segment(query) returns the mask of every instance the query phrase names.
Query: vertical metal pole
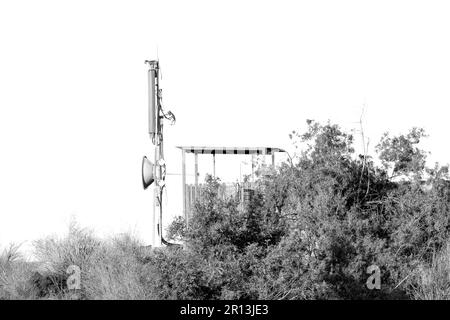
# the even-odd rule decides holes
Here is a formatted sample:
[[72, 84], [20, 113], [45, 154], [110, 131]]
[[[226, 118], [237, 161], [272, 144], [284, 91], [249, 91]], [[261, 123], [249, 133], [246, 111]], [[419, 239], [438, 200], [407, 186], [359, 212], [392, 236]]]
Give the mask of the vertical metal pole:
[[[158, 184], [157, 188], [159, 200], [159, 210], [158, 235], [159, 235], [157, 240], [158, 242], [158, 246], [162, 246], [163, 232], [163, 206], [162, 202], [163, 192], [163, 188], [159, 185]], [[163, 135], [162, 137], [163, 126], [161, 122], [161, 135], [160, 144], [158, 150], [158, 161], [164, 159], [163, 146]], [[162, 169], [159, 163], [158, 164], [157, 168], [158, 172], [158, 180], [162, 182], [163, 176], [163, 174]]]
[[[152, 220], [153, 228], [153, 240], [152, 242], [154, 247], [158, 247], [161, 246], [161, 236], [159, 231], [160, 229], [160, 206], [158, 198], [159, 192], [159, 188], [155, 183], [154, 189], [154, 193], [153, 214]], [[156, 146], [155, 149], [155, 153], [154, 160], [155, 158], [154, 175], [156, 182], [159, 176], [158, 173], [157, 159], [158, 161], [158, 146]]]
[[216, 162], [215, 153], [213, 153], [213, 176], [215, 179], [216, 175]]
[[194, 203], [197, 199], [199, 191], [198, 186], [198, 155], [199, 154], [195, 153], [195, 180], [194, 197]]
[[275, 152], [273, 152], [272, 155], [272, 166], [275, 167]]
[[[156, 211], [157, 196], [157, 192], [156, 187], [154, 187], [153, 194], [153, 210], [151, 219], [152, 227], [152, 234], [151, 243], [153, 247], [156, 245], [157, 231], [157, 226], [156, 215], [157, 209]], [[153, 176], [155, 177], [156, 170], [154, 167], [153, 172]], [[156, 155], [155, 158], [156, 160]]]
[[156, 227], [156, 237], [154, 245], [156, 247], [162, 246], [162, 215], [163, 211], [162, 204], [162, 187], [158, 184], [163, 180], [162, 173], [162, 169], [159, 161], [163, 160], [164, 156], [163, 151], [163, 127], [160, 115], [161, 104], [160, 103], [159, 76], [159, 62], [157, 62], [156, 67], [155, 83], [156, 87], [156, 108], [155, 122], [156, 127], [155, 134], [155, 200], [157, 206], [159, 210], [155, 210], [154, 214], [155, 214], [157, 223], [155, 227]]
[[252, 168], [251, 175], [251, 179], [253, 183], [254, 181], [254, 156], [252, 153], [251, 160], [251, 170]]
[[199, 154], [195, 153], [195, 186], [197, 190], [198, 184], [198, 155]]
[[183, 213], [187, 226], [189, 223], [189, 218], [186, 209], [186, 167], [185, 160], [186, 162], [185, 155], [185, 150], [182, 150], [182, 180], [183, 206]]
[[239, 178], [239, 182], [242, 182], [242, 162], [241, 160], [240, 165], [239, 170], [240, 168], [239, 173], [240, 173]]

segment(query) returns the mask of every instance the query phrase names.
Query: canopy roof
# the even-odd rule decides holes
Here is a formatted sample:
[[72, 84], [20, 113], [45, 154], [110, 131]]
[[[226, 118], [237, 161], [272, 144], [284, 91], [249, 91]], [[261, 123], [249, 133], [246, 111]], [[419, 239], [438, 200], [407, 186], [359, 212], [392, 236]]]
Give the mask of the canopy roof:
[[247, 154], [254, 155], [252, 154], [263, 155], [271, 155], [275, 152], [285, 152], [285, 150], [279, 148], [269, 147], [217, 147], [195, 146], [178, 146], [178, 148], [188, 153], [201, 154]]

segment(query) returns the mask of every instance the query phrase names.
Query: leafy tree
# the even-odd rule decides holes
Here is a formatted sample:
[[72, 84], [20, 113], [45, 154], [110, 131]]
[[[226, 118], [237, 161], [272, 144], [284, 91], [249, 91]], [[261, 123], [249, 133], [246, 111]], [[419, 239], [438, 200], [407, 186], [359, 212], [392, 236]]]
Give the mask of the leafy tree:
[[421, 178], [425, 168], [426, 160], [426, 153], [417, 147], [423, 137], [427, 137], [423, 129], [414, 127], [408, 134], [395, 137], [390, 137], [389, 133], [384, 134], [380, 142], [377, 146], [377, 152], [379, 153], [379, 157], [383, 165], [386, 169], [391, 168], [391, 178], [402, 175], [407, 176], [411, 175], [415, 178]]

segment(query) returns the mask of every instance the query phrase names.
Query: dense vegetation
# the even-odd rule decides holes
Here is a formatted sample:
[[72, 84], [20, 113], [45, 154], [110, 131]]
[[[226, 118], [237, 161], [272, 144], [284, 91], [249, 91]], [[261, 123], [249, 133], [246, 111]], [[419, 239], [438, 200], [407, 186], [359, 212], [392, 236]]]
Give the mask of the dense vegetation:
[[[450, 298], [449, 272], [450, 190], [448, 168], [436, 165], [432, 168], [426, 167], [426, 155], [417, 145], [425, 135], [422, 129], [413, 128], [408, 134], [392, 137], [385, 134], [377, 147], [378, 164], [368, 154], [356, 155], [353, 146], [353, 136], [335, 125], [307, 121], [307, 129], [304, 133], [293, 132], [290, 136], [300, 154], [275, 169], [261, 168], [252, 200], [242, 209], [236, 199], [223, 200], [218, 194], [220, 180], [207, 176], [207, 187], [201, 200], [196, 203], [194, 216], [188, 229], [180, 217], [168, 227], [169, 238], [183, 240], [184, 247], [170, 247], [143, 252], [138, 242], [126, 235], [103, 243], [83, 230], [73, 228], [65, 240], [46, 239], [36, 243], [38, 260], [45, 263], [46, 274], [64, 277], [66, 268], [72, 264], [80, 265], [82, 272], [82, 287], [77, 297], [86, 299], [131, 298], [146, 299], [373, 299]], [[62, 286], [48, 285], [54, 289], [36, 290], [36, 280], [32, 281], [33, 267], [5, 253], [0, 262], [0, 298], [67, 297], [68, 291]], [[381, 272], [381, 289], [369, 290], [366, 285], [367, 267], [377, 265]]]
[[[394, 137], [385, 134], [377, 148], [381, 166], [377, 167], [368, 155], [354, 155], [352, 135], [345, 133], [336, 125], [322, 125], [309, 120], [307, 131], [301, 134], [294, 132], [290, 136], [302, 152], [293, 162], [284, 164], [275, 172], [262, 175], [258, 180], [257, 193], [245, 211], [239, 211], [235, 200], [223, 201], [217, 198], [218, 181], [208, 177], [209, 191], [204, 199], [197, 204], [192, 226], [189, 230], [174, 228], [171, 233], [186, 240], [189, 249], [167, 257], [168, 261], [188, 254], [198, 265], [178, 269], [176, 262], [170, 274], [185, 272], [184, 280], [197, 271], [196, 285], [198, 289], [188, 298], [321, 299], [409, 298], [418, 293], [419, 271], [426, 267], [436, 253], [447, 243], [449, 228], [450, 187], [446, 167], [425, 168], [426, 154], [416, 147], [424, 135], [423, 130], [414, 128], [408, 134]], [[381, 268], [381, 290], [367, 290], [367, 268], [372, 264]], [[160, 285], [173, 295], [173, 288], [179, 287], [175, 278]], [[176, 290], [178, 297], [186, 297], [186, 292]]]

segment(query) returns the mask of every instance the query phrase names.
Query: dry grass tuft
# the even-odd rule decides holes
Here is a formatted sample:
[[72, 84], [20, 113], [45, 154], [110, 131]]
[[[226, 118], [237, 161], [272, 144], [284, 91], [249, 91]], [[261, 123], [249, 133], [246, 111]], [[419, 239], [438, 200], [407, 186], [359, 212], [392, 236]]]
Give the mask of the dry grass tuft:
[[23, 259], [19, 252], [20, 245], [15, 244], [11, 244], [8, 249], [5, 249], [0, 256], [0, 300], [13, 299], [31, 299], [35, 298], [34, 288], [28, 283], [32, 273], [32, 264]]
[[422, 265], [418, 270], [416, 278], [416, 282], [414, 286], [413, 295], [414, 299], [427, 300], [450, 300], [450, 241], [432, 260], [431, 264], [427, 265]]
[[[47, 274], [62, 276], [67, 276], [66, 272], [69, 266], [76, 265], [81, 269], [81, 288], [77, 296], [82, 299], [151, 299], [152, 297], [141, 280], [145, 265], [140, 260], [140, 253], [141, 243], [130, 234], [122, 234], [102, 241], [96, 238], [90, 230], [84, 229], [73, 223], [70, 226], [68, 235], [62, 239], [50, 238], [43, 239], [35, 242], [35, 255]], [[55, 294], [51, 294], [52, 298], [65, 299], [73, 298], [66, 288], [62, 288]]]

